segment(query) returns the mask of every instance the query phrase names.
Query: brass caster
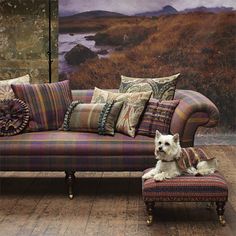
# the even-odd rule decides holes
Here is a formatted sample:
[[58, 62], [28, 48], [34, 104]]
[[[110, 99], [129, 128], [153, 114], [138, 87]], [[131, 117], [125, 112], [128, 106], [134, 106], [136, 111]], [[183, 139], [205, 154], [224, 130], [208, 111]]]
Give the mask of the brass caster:
[[151, 215], [149, 215], [147, 220], [146, 223], [147, 221], [147, 226], [151, 226], [153, 222], [153, 216]]
[[220, 215], [219, 217], [219, 221], [222, 226], [225, 226], [226, 224], [226, 222], [223, 215]]
[[69, 194], [69, 198], [71, 201], [74, 197], [74, 195], [73, 194]]

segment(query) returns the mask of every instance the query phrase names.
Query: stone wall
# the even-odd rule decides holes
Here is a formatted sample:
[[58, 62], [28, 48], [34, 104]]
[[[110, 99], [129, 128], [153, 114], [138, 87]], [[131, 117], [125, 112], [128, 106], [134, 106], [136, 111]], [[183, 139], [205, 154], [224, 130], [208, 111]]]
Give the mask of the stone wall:
[[[48, 0], [0, 0], [0, 80], [9, 79], [30, 73], [32, 83], [37, 83], [48, 82], [49, 78], [48, 71], [48, 28], [49, 30], [48, 21]], [[58, 62], [57, 58], [58, 54], [57, 47], [57, 28], [58, 4], [57, 0], [51, 0], [52, 8], [52, 60], [53, 58], [52, 67], [52, 81], [58, 81]]]

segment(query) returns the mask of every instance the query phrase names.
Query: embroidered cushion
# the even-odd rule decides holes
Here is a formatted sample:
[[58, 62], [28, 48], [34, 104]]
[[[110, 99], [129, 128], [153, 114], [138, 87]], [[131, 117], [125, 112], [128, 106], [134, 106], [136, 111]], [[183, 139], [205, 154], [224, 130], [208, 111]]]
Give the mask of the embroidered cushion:
[[0, 100], [7, 99], [11, 99], [15, 98], [14, 92], [13, 91], [11, 87], [11, 84], [25, 84], [23, 83], [29, 84], [30, 82], [30, 76], [28, 75], [24, 75], [26, 76], [23, 76], [16, 78], [13, 79], [0, 81]]
[[132, 137], [134, 137], [139, 120], [144, 110], [146, 104], [150, 97], [152, 92], [151, 91], [147, 92], [133, 93], [113, 93], [108, 91], [95, 88], [91, 103], [100, 103], [116, 101], [123, 101], [124, 103], [120, 113], [118, 119], [116, 126], [116, 130], [119, 132], [126, 134]]
[[115, 125], [122, 106], [123, 102], [117, 102], [93, 104], [82, 104], [78, 101], [73, 101], [69, 107], [66, 113], [63, 125], [63, 130], [91, 132], [95, 132], [103, 135], [107, 134], [114, 135]]
[[156, 100], [158, 99], [151, 98], [148, 103], [147, 107], [141, 121], [140, 125], [138, 129], [138, 134], [146, 135], [149, 136], [154, 137], [155, 135], [156, 130], [164, 134], [169, 134], [170, 132], [170, 126], [172, 117], [174, 113], [175, 109], [179, 103], [179, 100], [162, 101]]
[[119, 90], [119, 92], [124, 93], [139, 92], [152, 91], [152, 96], [157, 99], [164, 100], [171, 100], [174, 98], [175, 88], [176, 90], [177, 79], [180, 74], [176, 74], [171, 76], [158, 78], [136, 78], [124, 76], [122, 74], [121, 78], [121, 82]]
[[18, 99], [8, 99], [4, 100], [0, 100], [0, 136], [8, 136], [15, 135], [19, 133], [27, 126], [29, 119], [29, 110], [27, 105], [22, 101]]
[[28, 106], [30, 110], [30, 120], [28, 128], [27, 126], [27, 131], [54, 130], [57, 129], [62, 125], [66, 111], [72, 100], [71, 89], [70, 91], [69, 81], [62, 81], [62, 82], [47, 84], [23, 84], [11, 85], [16, 97], [24, 101]]

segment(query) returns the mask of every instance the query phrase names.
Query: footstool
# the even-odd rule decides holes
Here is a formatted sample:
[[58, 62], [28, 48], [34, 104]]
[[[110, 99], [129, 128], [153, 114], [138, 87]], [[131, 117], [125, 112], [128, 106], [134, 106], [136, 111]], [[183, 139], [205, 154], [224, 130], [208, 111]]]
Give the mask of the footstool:
[[[143, 180], [142, 185], [142, 193], [143, 199], [146, 205], [147, 212], [148, 214], [147, 225], [151, 225], [153, 222], [153, 211], [155, 202], [205, 202], [216, 203], [216, 210], [219, 218], [219, 222], [224, 226], [226, 222], [224, 218], [224, 206], [227, 201], [228, 197], [228, 189], [226, 181], [222, 175], [218, 172], [214, 172], [216, 173], [210, 175], [204, 176], [193, 176], [189, 175], [181, 176], [175, 178], [162, 181], [158, 182], [153, 179]], [[143, 172], [145, 173], [152, 169], [148, 169]]]

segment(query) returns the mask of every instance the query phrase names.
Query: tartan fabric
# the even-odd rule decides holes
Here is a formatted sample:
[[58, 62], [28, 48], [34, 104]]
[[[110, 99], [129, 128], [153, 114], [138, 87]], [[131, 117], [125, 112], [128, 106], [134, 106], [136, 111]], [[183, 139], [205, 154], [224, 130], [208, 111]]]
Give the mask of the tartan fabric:
[[[142, 182], [142, 193], [144, 201], [158, 201], [162, 202], [169, 201], [190, 201], [188, 202], [195, 201], [227, 201], [228, 195], [228, 189], [226, 181], [223, 177], [219, 172], [215, 172], [214, 174], [205, 176], [193, 176], [189, 175], [181, 176], [163, 181], [158, 182], [152, 179], [149, 179]], [[145, 174], [150, 169], [144, 171]]]
[[116, 133], [113, 137], [107, 136], [102, 136], [95, 133], [74, 132], [56, 131], [46, 131], [42, 132], [38, 132], [24, 133], [20, 135], [5, 137], [0, 137], [0, 170], [56, 170], [64, 170], [68, 169], [72, 170], [95, 171], [132, 171], [143, 170], [150, 166], [154, 166], [156, 161], [154, 158], [154, 142], [153, 138], [138, 135], [134, 138], [118, 133]]
[[182, 148], [181, 151], [181, 155], [179, 159], [177, 161], [178, 166], [184, 171], [188, 169], [186, 168], [192, 167], [192, 166], [196, 168], [198, 163], [201, 161], [206, 161], [214, 159], [214, 157], [208, 153], [207, 153], [201, 148], [194, 147], [196, 148], [189, 147], [191, 148]]
[[97, 104], [85, 103], [81, 104], [77, 101], [73, 101], [69, 107], [66, 113], [63, 126], [63, 129], [67, 131], [76, 131], [93, 132], [101, 134], [107, 134], [114, 135], [115, 131], [115, 125], [119, 114], [123, 104], [123, 102], [107, 103], [101, 103]]
[[197, 92], [190, 90], [176, 90], [175, 99], [181, 100], [180, 101], [174, 112], [171, 123], [170, 130], [172, 134], [179, 133], [182, 147], [193, 146], [194, 144], [194, 136], [196, 131], [199, 126], [209, 127], [213, 127], [217, 125], [219, 120], [219, 112], [216, 106], [208, 98], [201, 94]]
[[177, 105], [178, 105], [179, 101], [180, 100], [161, 101], [151, 98], [149, 101], [144, 114], [141, 120], [140, 126], [139, 126], [138, 130], [138, 134], [146, 135], [149, 136], [154, 137], [157, 129], [158, 130], [163, 134], [169, 134], [170, 132], [170, 125], [173, 114]]
[[[219, 118], [219, 112], [217, 108], [208, 98], [201, 94], [197, 92], [190, 90], [184, 90], [176, 89], [174, 100], [181, 100], [176, 108], [171, 121], [170, 128], [170, 133], [174, 134], [175, 132], [180, 134], [181, 147], [185, 147], [194, 146], [194, 136], [196, 131], [199, 126], [210, 127], [214, 127], [218, 124]], [[93, 90], [73, 90], [72, 92], [73, 96], [73, 100], [80, 100], [84, 102], [90, 102], [93, 94]], [[119, 91], [114, 89], [107, 91], [115, 92]]]
[[63, 81], [55, 83], [47, 84], [17, 84], [11, 85], [16, 97], [24, 101], [28, 106], [30, 110], [30, 121], [26, 131], [54, 130], [57, 129], [62, 125], [67, 108], [70, 104], [72, 100], [71, 89], [70, 91], [69, 81]]

